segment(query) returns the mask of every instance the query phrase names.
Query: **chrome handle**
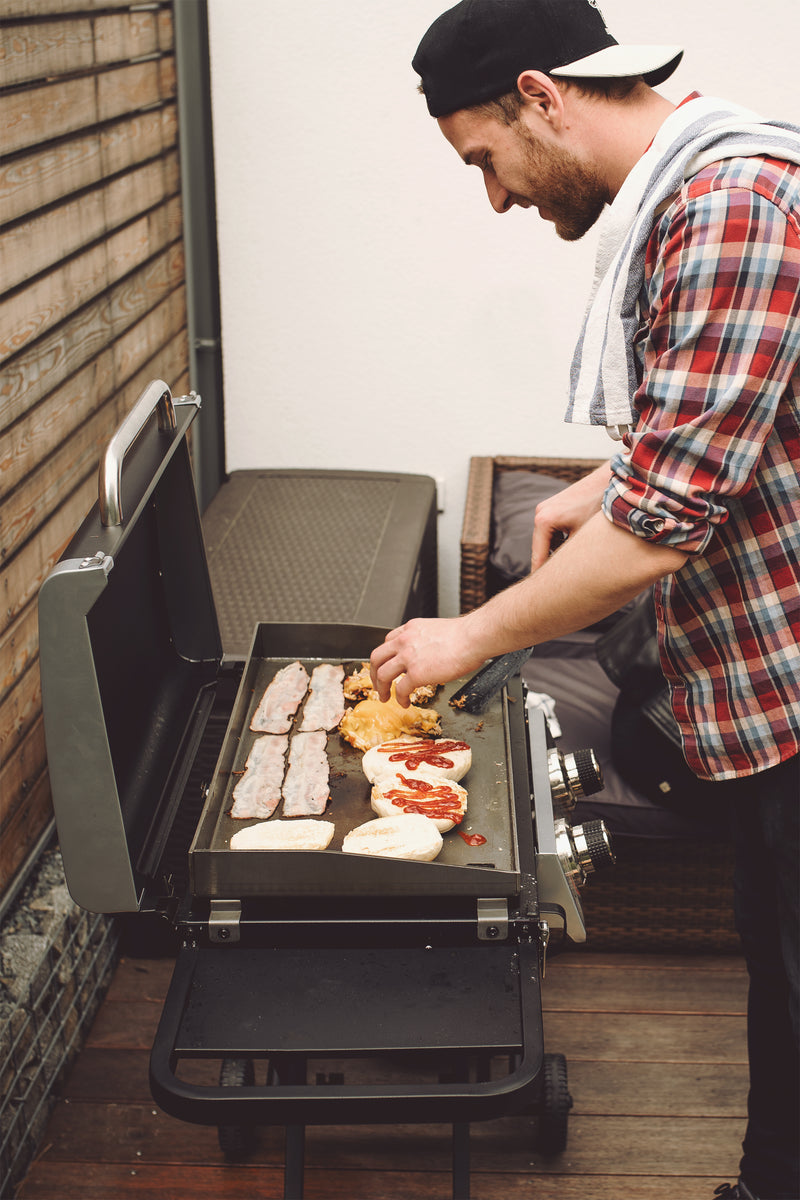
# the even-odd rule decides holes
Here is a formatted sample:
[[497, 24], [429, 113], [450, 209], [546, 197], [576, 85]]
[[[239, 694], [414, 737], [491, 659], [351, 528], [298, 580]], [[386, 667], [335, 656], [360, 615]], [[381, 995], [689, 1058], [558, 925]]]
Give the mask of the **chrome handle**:
[[172, 432], [176, 427], [175, 411], [169, 387], [162, 380], [154, 380], [146, 387], [111, 439], [100, 462], [98, 490], [99, 508], [102, 525], [108, 527], [121, 525], [123, 519], [121, 495], [121, 476], [124, 457], [142, 431], [153, 411], [157, 409], [159, 431]]

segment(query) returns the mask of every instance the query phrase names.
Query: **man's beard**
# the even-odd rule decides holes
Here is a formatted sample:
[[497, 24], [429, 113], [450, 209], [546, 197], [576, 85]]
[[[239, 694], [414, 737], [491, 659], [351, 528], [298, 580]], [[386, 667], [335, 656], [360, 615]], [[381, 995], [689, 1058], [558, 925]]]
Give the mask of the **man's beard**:
[[557, 235], [564, 241], [578, 241], [596, 222], [609, 199], [608, 191], [595, 172], [587, 168], [570, 152], [554, 150], [532, 136], [526, 127], [520, 123], [518, 127], [529, 172], [530, 190], [527, 196], [535, 206], [545, 208], [552, 216]]

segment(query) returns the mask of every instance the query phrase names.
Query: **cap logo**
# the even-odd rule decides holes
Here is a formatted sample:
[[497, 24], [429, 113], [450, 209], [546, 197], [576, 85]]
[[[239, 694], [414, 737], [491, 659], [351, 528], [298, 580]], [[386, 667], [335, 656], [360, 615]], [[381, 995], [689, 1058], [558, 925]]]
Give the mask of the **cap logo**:
[[607, 32], [608, 32], [608, 29], [606, 21], [598, 4], [597, 0], [587, 0], [590, 6], [594, 8], [598, 13], [600, 17]]

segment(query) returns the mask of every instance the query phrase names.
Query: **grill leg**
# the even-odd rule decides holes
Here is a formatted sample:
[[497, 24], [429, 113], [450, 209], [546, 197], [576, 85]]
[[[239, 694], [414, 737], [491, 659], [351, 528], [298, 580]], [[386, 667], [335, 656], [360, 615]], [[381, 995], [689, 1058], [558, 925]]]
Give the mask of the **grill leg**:
[[305, 1125], [291, 1125], [286, 1127], [284, 1185], [284, 1200], [303, 1200], [304, 1190], [304, 1167]]
[[470, 1126], [468, 1122], [453, 1123], [452, 1148], [452, 1164], [453, 1200], [469, 1200], [470, 1194]]
[[[284, 1200], [303, 1200], [304, 1190], [305, 1125], [301, 1124], [286, 1125], [285, 1139]], [[278, 1069], [278, 1075], [282, 1082], [292, 1085], [305, 1084], [307, 1071], [306, 1061], [304, 1057], [287, 1056], [286, 1061], [281, 1063]]]

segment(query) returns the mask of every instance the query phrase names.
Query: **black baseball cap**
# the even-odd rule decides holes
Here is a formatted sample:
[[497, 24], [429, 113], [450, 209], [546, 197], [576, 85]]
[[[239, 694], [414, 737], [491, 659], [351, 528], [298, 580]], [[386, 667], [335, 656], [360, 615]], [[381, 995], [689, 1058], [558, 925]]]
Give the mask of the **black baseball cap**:
[[677, 46], [621, 46], [609, 32], [595, 0], [462, 0], [432, 23], [418, 47], [411, 66], [420, 75], [430, 114], [436, 118], [487, 101], [514, 90], [519, 73], [532, 68], [551, 75], [587, 78], [617, 78], [642, 76], [649, 85], [657, 85], [672, 75], [684, 52]]

